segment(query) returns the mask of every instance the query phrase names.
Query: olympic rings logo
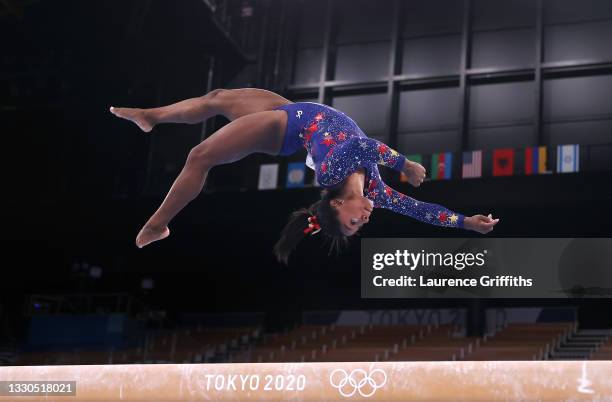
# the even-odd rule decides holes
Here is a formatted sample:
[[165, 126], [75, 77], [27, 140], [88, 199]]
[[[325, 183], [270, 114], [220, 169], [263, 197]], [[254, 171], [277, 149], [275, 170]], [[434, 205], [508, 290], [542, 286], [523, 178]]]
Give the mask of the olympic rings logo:
[[[387, 381], [387, 375], [382, 369], [374, 369], [368, 373], [362, 369], [353, 369], [349, 375], [344, 369], [335, 369], [330, 375], [329, 379], [331, 385], [335, 388], [337, 388], [340, 394], [345, 397], [351, 397], [358, 392], [363, 397], [371, 397], [378, 389], [383, 387]], [[380, 373], [379, 376], [375, 374]]]

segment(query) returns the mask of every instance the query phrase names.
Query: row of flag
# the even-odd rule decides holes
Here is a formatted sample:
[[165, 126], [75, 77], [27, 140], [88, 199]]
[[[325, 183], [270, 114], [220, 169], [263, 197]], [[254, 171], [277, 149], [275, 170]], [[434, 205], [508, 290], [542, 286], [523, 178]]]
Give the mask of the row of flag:
[[[553, 173], [547, 166], [547, 146], [525, 148], [523, 161], [524, 165], [524, 174], [529, 175]], [[510, 176], [515, 174], [515, 163], [518, 151], [512, 148], [504, 148], [492, 150], [492, 176]], [[579, 172], [579, 144], [570, 144], [557, 146], [556, 173], [562, 173]], [[432, 180], [450, 179], [453, 165], [453, 152], [448, 152], [431, 154], [431, 168], [428, 172]], [[483, 167], [483, 150], [475, 150], [462, 152], [461, 178], [475, 178], [482, 177]], [[279, 169], [279, 164], [260, 164], [258, 189], [263, 190], [277, 188]], [[306, 175], [304, 162], [288, 163], [285, 184], [285, 188], [295, 188], [304, 187]], [[423, 164], [423, 154], [411, 154], [405, 156], [409, 160]], [[399, 181], [407, 181], [407, 177], [402, 173]], [[315, 176], [313, 185], [318, 186]]]
[[[523, 161], [524, 165], [523, 173], [527, 175], [542, 174], [549, 174], [553, 172], [547, 168], [547, 146], [525, 148]], [[510, 148], [492, 150], [492, 176], [510, 176], [515, 174], [517, 150]], [[556, 173], [579, 172], [579, 144], [557, 145], [557, 154]], [[475, 178], [482, 177], [483, 167], [483, 150], [474, 150], [462, 152], [461, 178]], [[432, 154], [430, 176], [434, 180], [450, 179], [453, 165], [452, 160], [453, 154], [449, 152]], [[423, 156], [419, 154], [405, 155], [408, 159], [422, 164]], [[401, 181], [407, 181], [406, 176], [402, 174]]]

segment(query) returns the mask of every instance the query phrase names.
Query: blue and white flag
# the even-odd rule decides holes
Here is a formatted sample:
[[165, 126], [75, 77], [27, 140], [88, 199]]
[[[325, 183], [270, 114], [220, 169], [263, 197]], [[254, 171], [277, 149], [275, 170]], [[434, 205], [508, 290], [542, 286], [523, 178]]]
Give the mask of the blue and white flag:
[[557, 145], [557, 173], [572, 172], [579, 172], [579, 144], [571, 144], [569, 145]]
[[301, 161], [296, 163], [288, 163], [286, 186], [288, 188], [292, 188], [303, 187], [304, 185], [305, 170], [305, 166]]
[[260, 167], [259, 180], [258, 185], [258, 189], [261, 190], [273, 189], [277, 188], [278, 170], [278, 164], [261, 164]]

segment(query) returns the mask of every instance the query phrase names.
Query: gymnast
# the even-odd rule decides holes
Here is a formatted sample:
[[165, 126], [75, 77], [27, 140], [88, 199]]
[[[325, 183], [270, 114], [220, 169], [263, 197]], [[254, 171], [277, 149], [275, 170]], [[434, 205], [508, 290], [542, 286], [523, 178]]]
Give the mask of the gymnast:
[[216, 89], [203, 96], [185, 100], [166, 106], [148, 109], [111, 107], [110, 111], [117, 116], [134, 122], [142, 131], [149, 132], [159, 123], [179, 123], [196, 124], [220, 113], [231, 121], [189, 151], [185, 165], [173, 184], [161, 205], [145, 224], [136, 237], [136, 245], [140, 248], [170, 235], [168, 224], [181, 210], [201, 192], [210, 169], [218, 165], [235, 162], [252, 153], [258, 152], [273, 155], [289, 155], [304, 147], [308, 153], [307, 164], [314, 169], [318, 183], [323, 187], [320, 199], [308, 207], [293, 212], [273, 250], [279, 261], [287, 263], [289, 256], [303, 237], [321, 232], [331, 240], [332, 248], [337, 248], [346, 243], [370, 218], [374, 208], [385, 208], [434, 225], [472, 230], [484, 234], [490, 232], [499, 220], [489, 216], [477, 215], [468, 217], [439, 205], [416, 200], [389, 187], [381, 179], [377, 165], [383, 165], [405, 174], [410, 184], [417, 188], [423, 181], [427, 172], [421, 164], [408, 160], [403, 155], [381, 142], [367, 137], [352, 119], [342, 112], [326, 105], [310, 102], [293, 102], [273, 92], [256, 88]]

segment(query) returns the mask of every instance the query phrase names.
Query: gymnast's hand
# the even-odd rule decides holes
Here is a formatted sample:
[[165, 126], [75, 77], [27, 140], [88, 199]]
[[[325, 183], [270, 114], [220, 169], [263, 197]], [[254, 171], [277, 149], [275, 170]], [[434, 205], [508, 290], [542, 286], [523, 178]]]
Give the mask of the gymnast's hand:
[[491, 213], [487, 216], [481, 215], [476, 215], [469, 217], [465, 217], [464, 222], [464, 228], [476, 231], [480, 233], [485, 234], [493, 230], [493, 228], [498, 222], [500, 218], [493, 219]]
[[410, 161], [407, 158], [404, 165], [403, 172], [407, 177], [409, 183], [415, 187], [419, 187], [425, 178], [426, 172], [425, 168], [420, 164], [416, 162]]

